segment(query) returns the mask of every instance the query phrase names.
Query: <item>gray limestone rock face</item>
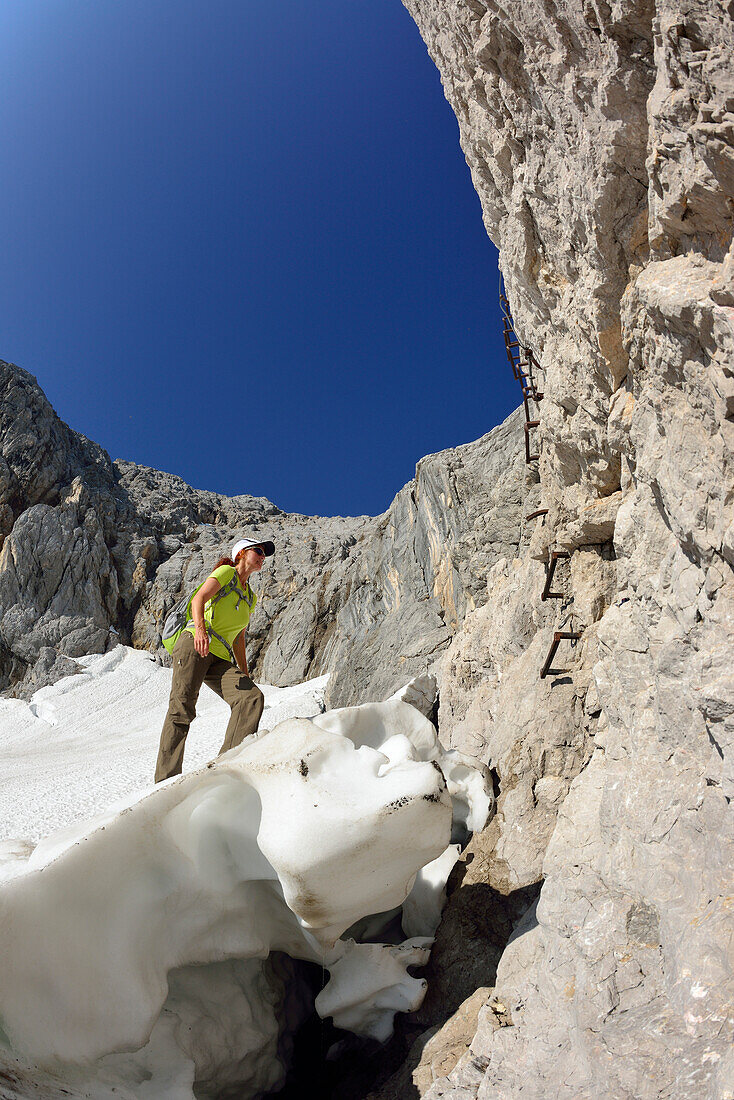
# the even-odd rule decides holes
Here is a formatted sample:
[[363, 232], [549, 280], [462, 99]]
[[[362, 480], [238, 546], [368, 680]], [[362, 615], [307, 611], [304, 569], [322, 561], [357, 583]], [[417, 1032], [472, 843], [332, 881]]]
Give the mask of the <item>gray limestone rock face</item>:
[[557, 609], [554, 602], [543, 603], [540, 598], [544, 582], [544, 567], [530, 558], [499, 561], [487, 577], [489, 598], [485, 605], [468, 616], [463, 630], [456, 636], [444, 659], [439, 717], [441, 736], [450, 746], [480, 758], [495, 772], [500, 789], [496, 815], [491, 824], [493, 874], [486, 880], [494, 888], [505, 892], [541, 881], [543, 855], [555, 825], [557, 811], [572, 780], [587, 762], [593, 747], [593, 721], [583, 709], [590, 676], [584, 670], [583, 648], [591, 642], [591, 630], [580, 646], [563, 654], [566, 670], [540, 681], [539, 674], [558, 615], [569, 615], [570, 602]]
[[619, 459], [610, 446], [605, 431], [609, 400], [628, 367], [621, 331], [620, 304], [632, 264], [643, 262], [647, 246], [646, 102], [656, 78], [651, 4], [628, 0], [613, 5], [579, 4], [574, 7], [534, 0], [510, 7], [483, 0], [405, 0], [439, 69], [446, 95], [458, 118], [461, 143], [481, 202], [486, 228], [500, 252], [500, 262], [520, 337], [533, 348], [540, 364], [544, 396], [538, 432], [542, 445], [540, 467], [554, 528], [575, 518], [580, 508], [619, 489]]
[[14, 698], [18, 698], [29, 701], [36, 692], [42, 688], [53, 685], [59, 680], [67, 676], [74, 675], [83, 671], [79, 663], [61, 654], [52, 647], [42, 647], [35, 662], [30, 666], [24, 679], [14, 685], [8, 695]]
[[363, 540], [363, 552], [352, 568], [344, 567], [337, 575], [338, 586], [350, 585], [349, 595], [337, 614], [334, 628], [325, 647], [321, 667], [337, 669], [328, 695], [331, 705], [342, 705], [355, 698], [383, 698], [413, 676], [439, 668], [439, 660], [469, 610], [487, 599], [486, 574], [501, 555], [516, 552], [522, 536], [523, 503], [531, 487], [526, 480], [519, 414], [514, 413], [505, 423], [476, 442], [423, 459], [417, 468], [415, 481], [405, 487]]
[[0, 554], [0, 640], [4, 647], [30, 666], [44, 647], [52, 647], [69, 658], [105, 651], [110, 643], [110, 624], [116, 613], [118, 594], [116, 576], [95, 510], [72, 499], [56, 508], [41, 504], [30, 507], [19, 517]]
[[70, 429], [57, 417], [32, 375], [16, 366], [0, 360], [0, 515], [0, 542], [10, 531], [16, 518], [31, 505], [41, 503], [52, 505], [57, 504], [61, 491], [83, 472], [85, 483], [111, 488], [113, 478], [110, 459], [100, 447]]
[[[527, 3], [504, 8], [489, 0], [405, 0], [440, 71], [492, 238], [496, 242], [517, 329], [543, 366], [538, 500], [548, 509], [513, 558], [493, 566], [485, 605], [470, 613], [443, 658], [439, 722], [442, 737], [493, 766], [499, 783], [498, 810], [483, 839], [482, 881], [502, 892], [542, 882], [537, 908], [517, 927], [499, 962], [494, 987], [468, 1050], [451, 1072], [419, 1090], [426, 1097], [686, 1098], [732, 1097], [734, 979], [731, 912], [734, 824], [731, 808], [734, 728], [734, 445], [732, 231], [733, 15], [724, 3], [579, 5]], [[541, 676], [555, 631], [579, 635], [561, 641], [546, 676]], [[549, 599], [546, 572], [554, 550], [559, 556]]]

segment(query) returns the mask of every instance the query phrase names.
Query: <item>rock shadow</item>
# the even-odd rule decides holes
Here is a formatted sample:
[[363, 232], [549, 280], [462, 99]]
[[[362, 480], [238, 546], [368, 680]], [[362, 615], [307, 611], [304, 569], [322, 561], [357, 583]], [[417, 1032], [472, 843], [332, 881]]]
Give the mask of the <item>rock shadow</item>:
[[483, 882], [462, 883], [468, 867], [463, 861], [455, 869], [451, 882], [451, 892], [428, 965], [410, 971], [428, 981], [428, 992], [420, 1011], [397, 1017], [394, 1037], [385, 1045], [360, 1043], [345, 1035], [337, 1057], [320, 1073], [324, 1096], [332, 1100], [419, 1100], [421, 1093], [413, 1081], [413, 1072], [419, 1064], [426, 1044], [474, 994], [478, 993], [474, 1006], [458, 1024], [449, 1040], [450, 1045], [455, 1043], [456, 1060], [463, 1054], [474, 1034], [473, 1015], [490, 997], [490, 989], [495, 983], [498, 963], [511, 936], [524, 917], [524, 931], [536, 924], [529, 912], [537, 901], [542, 883], [533, 884], [506, 894]]

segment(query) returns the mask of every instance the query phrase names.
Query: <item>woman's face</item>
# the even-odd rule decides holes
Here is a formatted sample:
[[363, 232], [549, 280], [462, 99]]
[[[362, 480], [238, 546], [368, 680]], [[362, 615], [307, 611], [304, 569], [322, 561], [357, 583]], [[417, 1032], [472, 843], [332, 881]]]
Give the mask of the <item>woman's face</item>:
[[252, 571], [259, 571], [264, 563], [265, 559], [264, 553], [260, 547], [250, 547], [245, 551], [244, 556], [245, 562], [248, 568]]

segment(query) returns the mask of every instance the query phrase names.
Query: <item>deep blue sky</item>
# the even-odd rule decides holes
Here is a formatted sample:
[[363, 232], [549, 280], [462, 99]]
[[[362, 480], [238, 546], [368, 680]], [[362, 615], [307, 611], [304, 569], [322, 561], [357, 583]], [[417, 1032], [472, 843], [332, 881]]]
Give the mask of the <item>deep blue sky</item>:
[[458, 141], [458, 127], [417, 29], [399, 0], [65, 0], [26, 0], [0, 7], [0, 146], [4, 150], [0, 210], [0, 355], [33, 372], [62, 419], [118, 456], [177, 473], [197, 488], [267, 496], [284, 509], [311, 514], [376, 514], [385, 509], [423, 455], [476, 438], [503, 419], [520, 397], [504, 360], [497, 310], [497, 262]]

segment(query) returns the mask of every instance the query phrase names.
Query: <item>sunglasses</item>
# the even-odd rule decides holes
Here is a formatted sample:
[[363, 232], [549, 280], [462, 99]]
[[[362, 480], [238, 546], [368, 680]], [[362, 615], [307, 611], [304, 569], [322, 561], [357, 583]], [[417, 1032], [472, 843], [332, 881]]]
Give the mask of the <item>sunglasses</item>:
[[263, 557], [265, 556], [265, 552], [263, 548], [261, 547], [253, 547], [249, 548], [252, 549], [258, 556]]

